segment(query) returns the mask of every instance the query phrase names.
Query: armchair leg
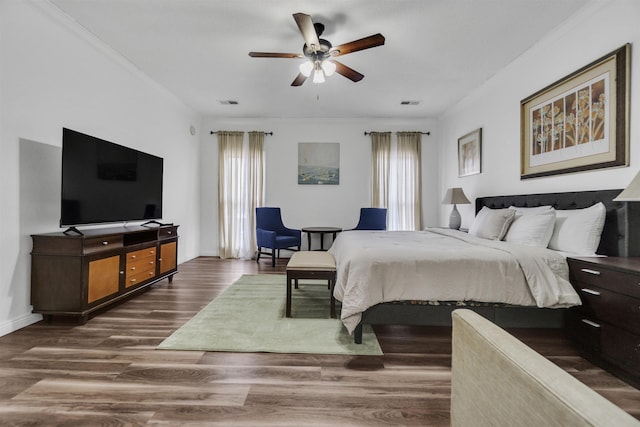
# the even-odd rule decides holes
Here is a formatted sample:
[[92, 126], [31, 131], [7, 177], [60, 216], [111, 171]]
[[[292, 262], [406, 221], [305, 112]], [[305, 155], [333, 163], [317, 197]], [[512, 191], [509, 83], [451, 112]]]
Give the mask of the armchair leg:
[[275, 267], [276, 251], [274, 248], [272, 251], [272, 267]]
[[259, 263], [261, 252], [261, 247], [258, 247], [257, 255], [256, 260], [257, 263]]

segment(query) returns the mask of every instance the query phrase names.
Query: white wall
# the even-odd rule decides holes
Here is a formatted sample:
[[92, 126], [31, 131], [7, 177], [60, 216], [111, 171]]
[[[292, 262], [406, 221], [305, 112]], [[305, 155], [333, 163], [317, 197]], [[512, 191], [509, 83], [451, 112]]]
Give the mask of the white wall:
[[199, 176], [198, 163], [199, 137], [188, 134], [190, 125], [200, 126], [200, 117], [92, 37], [45, 2], [0, 0], [0, 142], [2, 149], [0, 174], [1, 192], [0, 222], [3, 228], [0, 247], [0, 336], [38, 320], [40, 316], [31, 314], [30, 297], [30, 234], [59, 231], [60, 162], [62, 127], [67, 127], [160, 156], [165, 159], [164, 194], [164, 220], [180, 224], [179, 263], [199, 255]]
[[[441, 165], [441, 193], [449, 187], [461, 187], [472, 201], [478, 196], [624, 188], [640, 169], [640, 123], [637, 119], [640, 107], [640, 4], [637, 0], [593, 1], [557, 30], [543, 39], [528, 51], [457, 105], [439, 118]], [[524, 180], [520, 181], [520, 101], [550, 84], [622, 46], [628, 42], [632, 44], [631, 63], [631, 86], [630, 167], [607, 169]], [[458, 179], [457, 164], [457, 138], [480, 126], [483, 132], [483, 173]], [[463, 227], [468, 226], [473, 218], [473, 205], [459, 206], [463, 219]], [[441, 208], [441, 224], [446, 225], [451, 206]]]
[[[364, 131], [398, 131], [402, 130], [431, 131], [431, 136], [423, 135], [422, 144], [423, 182], [423, 223], [428, 226], [438, 222], [438, 209], [431, 201], [438, 191], [438, 153], [436, 124], [434, 120], [365, 119], [357, 120], [329, 119], [251, 119], [241, 120], [205, 118], [203, 128], [203, 137], [201, 153], [202, 184], [201, 255], [217, 255], [217, 137], [208, 133], [212, 130], [274, 131], [274, 136], [265, 136], [266, 176], [266, 206], [281, 206], [284, 225], [295, 228], [310, 226], [337, 226], [345, 229], [354, 227], [358, 220], [360, 208], [371, 206], [370, 178], [371, 174], [370, 137], [364, 135]], [[336, 186], [297, 185], [298, 142], [340, 142], [340, 184]]]

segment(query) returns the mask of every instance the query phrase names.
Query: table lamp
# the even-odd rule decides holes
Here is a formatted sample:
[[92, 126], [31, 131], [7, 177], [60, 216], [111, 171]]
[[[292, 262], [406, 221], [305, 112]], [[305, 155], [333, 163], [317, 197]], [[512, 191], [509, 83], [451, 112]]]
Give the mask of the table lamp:
[[454, 204], [449, 220], [449, 228], [454, 229], [459, 229], [461, 225], [461, 218], [460, 214], [457, 209], [457, 204], [469, 204], [471, 203], [466, 196], [461, 188], [449, 188], [442, 202], [444, 204]]
[[638, 173], [633, 179], [629, 185], [615, 198], [612, 200], [615, 201], [627, 202], [634, 201], [640, 201], [640, 173]]

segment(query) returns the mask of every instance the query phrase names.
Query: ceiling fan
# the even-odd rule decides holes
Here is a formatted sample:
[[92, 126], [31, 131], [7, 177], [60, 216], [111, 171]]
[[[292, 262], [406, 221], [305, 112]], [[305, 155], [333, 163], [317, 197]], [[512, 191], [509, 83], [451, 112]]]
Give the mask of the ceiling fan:
[[334, 59], [335, 57], [385, 44], [385, 37], [380, 33], [333, 47], [329, 41], [320, 38], [324, 29], [324, 25], [320, 23], [314, 23], [309, 15], [302, 13], [297, 13], [292, 16], [296, 22], [305, 42], [302, 53], [249, 52], [249, 57], [276, 58], [305, 58], [309, 60], [300, 65], [300, 72], [290, 86], [301, 86], [313, 72], [313, 83], [321, 83], [325, 81], [325, 76], [330, 76], [335, 72], [355, 82], [362, 80], [364, 75]]

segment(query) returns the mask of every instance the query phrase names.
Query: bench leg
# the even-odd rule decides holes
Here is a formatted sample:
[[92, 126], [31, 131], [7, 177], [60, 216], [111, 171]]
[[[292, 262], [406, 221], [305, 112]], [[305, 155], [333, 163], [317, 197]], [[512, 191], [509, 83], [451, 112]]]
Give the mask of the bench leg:
[[334, 293], [333, 295], [335, 284], [335, 279], [331, 279], [329, 280], [330, 300], [330, 314], [331, 318], [336, 318], [336, 313], [335, 302]]
[[[285, 317], [289, 318], [291, 315], [292, 292], [292, 280], [295, 280], [288, 277], [287, 276], [286, 293], [286, 304]], [[297, 283], [297, 278], [296, 281]]]
[[354, 342], [357, 344], [361, 344], [362, 342], [363, 327], [362, 323], [359, 323], [356, 327], [354, 331]]

